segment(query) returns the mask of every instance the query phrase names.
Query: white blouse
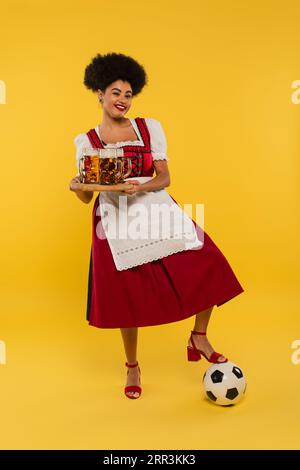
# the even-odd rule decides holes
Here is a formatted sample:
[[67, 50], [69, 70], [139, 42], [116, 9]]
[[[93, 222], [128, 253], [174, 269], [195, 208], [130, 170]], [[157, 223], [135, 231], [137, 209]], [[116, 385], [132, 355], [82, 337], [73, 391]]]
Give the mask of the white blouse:
[[[150, 135], [151, 147], [151, 152], [154, 160], [170, 160], [167, 156], [167, 143], [165, 135], [161, 124], [158, 120], [151, 118], [145, 118], [146, 123], [149, 130]], [[86, 133], [81, 133], [75, 137], [74, 142], [76, 149], [76, 166], [78, 171], [79, 165], [79, 160], [81, 156], [84, 147], [91, 147], [90, 142]], [[117, 142], [113, 144], [109, 144], [103, 145], [104, 148], [108, 148], [112, 145], [117, 147], [121, 147], [127, 145], [136, 146], [143, 145], [142, 138], [139, 129], [135, 120], [131, 118], [129, 118], [134, 129], [139, 139], [132, 141], [123, 141]], [[100, 138], [98, 126], [94, 129]]]

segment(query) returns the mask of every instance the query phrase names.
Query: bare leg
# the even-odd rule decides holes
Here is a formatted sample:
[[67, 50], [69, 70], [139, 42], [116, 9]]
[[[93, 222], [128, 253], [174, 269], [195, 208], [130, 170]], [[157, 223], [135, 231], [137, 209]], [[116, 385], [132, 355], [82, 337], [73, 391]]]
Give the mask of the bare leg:
[[206, 332], [207, 328], [211, 315], [213, 308], [212, 306], [210, 309], [204, 310], [197, 314], [196, 313], [195, 319], [194, 330], [200, 332]]
[[[124, 345], [127, 362], [130, 364], [136, 363], [137, 359], [137, 349], [138, 327], [133, 327], [131, 328], [122, 328], [120, 329]], [[127, 381], [126, 386], [133, 385], [140, 385], [139, 371], [137, 367], [129, 368], [128, 369]], [[128, 392], [128, 394], [137, 397], [139, 396], [138, 392]]]
[[[194, 330], [200, 332], [206, 332], [208, 326], [212, 311], [214, 307], [204, 310], [197, 314], [196, 313], [195, 319]], [[196, 348], [202, 350], [209, 357], [214, 351], [206, 336], [193, 335], [193, 340], [195, 344]], [[218, 362], [223, 362], [227, 359], [223, 356], [218, 358]], [[189, 339], [188, 345], [191, 346], [191, 342]]]

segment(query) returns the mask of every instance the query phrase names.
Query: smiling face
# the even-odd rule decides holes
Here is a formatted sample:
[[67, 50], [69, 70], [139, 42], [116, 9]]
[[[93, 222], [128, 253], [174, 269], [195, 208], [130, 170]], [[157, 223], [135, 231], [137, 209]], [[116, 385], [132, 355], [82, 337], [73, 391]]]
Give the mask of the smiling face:
[[109, 85], [105, 90], [105, 92], [98, 90], [98, 95], [99, 99], [102, 99], [102, 103], [103, 111], [110, 115], [113, 118], [118, 119], [122, 119], [131, 106], [132, 96], [132, 88], [129, 82], [121, 80], [117, 80]]

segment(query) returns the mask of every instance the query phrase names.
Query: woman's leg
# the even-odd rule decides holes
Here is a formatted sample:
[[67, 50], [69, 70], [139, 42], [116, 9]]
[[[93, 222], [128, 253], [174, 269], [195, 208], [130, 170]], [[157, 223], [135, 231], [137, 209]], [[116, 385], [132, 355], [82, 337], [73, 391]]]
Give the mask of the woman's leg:
[[[208, 309], [200, 312], [195, 316], [194, 330], [198, 332], [206, 332], [214, 305]], [[209, 357], [214, 351], [206, 336], [198, 335], [193, 335], [193, 340], [195, 344], [196, 348], [201, 350]], [[225, 356], [219, 357], [218, 362], [225, 362]], [[188, 345], [192, 346], [190, 339]]]
[[201, 311], [200, 313], [196, 314], [195, 319], [194, 330], [200, 332], [206, 332], [207, 328], [211, 315], [212, 311], [214, 307], [210, 307], [209, 309]]
[[[137, 359], [137, 349], [138, 327], [133, 327], [131, 328], [121, 328], [121, 333], [124, 345], [126, 358], [128, 363], [131, 364], [136, 363]], [[140, 385], [140, 383], [138, 367], [128, 368], [127, 381], [126, 386], [133, 385]], [[136, 392], [128, 392], [128, 394], [132, 394], [133, 396], [138, 397], [140, 393]]]

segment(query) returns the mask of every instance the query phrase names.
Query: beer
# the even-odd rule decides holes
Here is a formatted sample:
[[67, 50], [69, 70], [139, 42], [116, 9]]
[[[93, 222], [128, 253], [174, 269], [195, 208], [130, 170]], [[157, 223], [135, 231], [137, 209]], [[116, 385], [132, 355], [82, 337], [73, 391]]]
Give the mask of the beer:
[[121, 176], [121, 164], [118, 158], [114, 157], [115, 158], [102, 157], [104, 158], [100, 158], [100, 184], [104, 184], [103, 185], [107, 184], [111, 185], [120, 182]]
[[86, 148], [83, 150], [83, 154], [80, 160], [80, 164], [79, 171], [81, 178], [82, 183], [88, 184], [93, 183], [99, 184], [100, 178], [100, 170], [98, 150], [96, 149]]
[[124, 157], [124, 152], [122, 148], [114, 148], [114, 147], [102, 149], [96, 149], [88, 147], [83, 149], [83, 152], [79, 164], [79, 170], [81, 182], [87, 184], [92, 184], [111, 185], [124, 182], [125, 179], [130, 175], [132, 167], [131, 157]]

